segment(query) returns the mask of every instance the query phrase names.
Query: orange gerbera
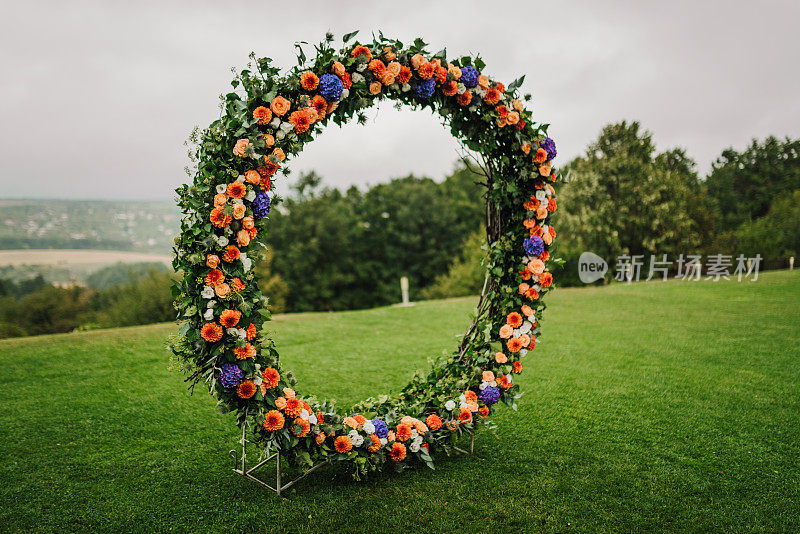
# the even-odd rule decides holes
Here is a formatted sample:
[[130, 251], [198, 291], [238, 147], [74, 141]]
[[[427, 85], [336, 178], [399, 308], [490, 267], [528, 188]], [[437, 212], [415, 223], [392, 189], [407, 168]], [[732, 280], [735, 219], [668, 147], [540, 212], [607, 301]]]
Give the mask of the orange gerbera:
[[472, 95], [469, 91], [465, 91], [465, 92], [458, 95], [457, 98], [457, 103], [463, 106], [467, 106], [471, 103], [472, 99]]
[[253, 112], [253, 118], [257, 120], [258, 124], [262, 125], [266, 125], [271, 121], [272, 117], [272, 112], [268, 108], [263, 106], [258, 106]]
[[404, 460], [406, 457], [406, 447], [402, 443], [394, 442], [389, 453], [390, 458], [394, 461], [397, 462]]
[[238, 323], [241, 317], [241, 312], [237, 310], [226, 309], [221, 313], [220, 318], [220, 323], [226, 328], [231, 328], [235, 327]]
[[281, 96], [277, 96], [271, 101], [270, 108], [272, 112], [279, 116], [283, 116], [287, 113], [291, 106], [290, 101], [285, 98]]
[[370, 437], [371, 443], [372, 444], [367, 447], [368, 452], [376, 452], [381, 449], [382, 444], [380, 440], [377, 435], [373, 434]]
[[228, 245], [225, 250], [222, 257], [223, 261], [229, 263], [236, 261], [240, 256], [240, 252], [238, 248], [234, 245]]
[[266, 388], [269, 389], [275, 388], [279, 383], [280, 379], [280, 375], [278, 371], [272, 367], [268, 367], [262, 371], [262, 384], [266, 384]]
[[219, 341], [222, 337], [224, 332], [222, 326], [216, 323], [205, 323], [201, 329], [201, 335], [206, 341], [210, 342], [214, 342]]
[[396, 435], [396, 439], [400, 441], [405, 441], [411, 438], [411, 434], [412, 428], [407, 424], [402, 423], [397, 426]]
[[292, 433], [296, 436], [301, 438], [306, 436], [310, 430], [310, 423], [307, 421], [300, 418], [296, 418], [292, 427]]
[[263, 425], [267, 431], [272, 431], [282, 429], [284, 425], [285, 420], [283, 415], [279, 411], [275, 410], [270, 410], [266, 415]]
[[323, 424], [325, 420], [324, 415], [321, 411], [317, 411], [316, 415], [318, 423], [319, 424]]
[[334, 444], [335, 450], [339, 453], [345, 453], [349, 452], [352, 448], [352, 443], [349, 437], [345, 436], [339, 436], [335, 439]]
[[294, 128], [297, 133], [303, 133], [307, 131], [310, 127], [312, 123], [312, 117], [307, 109], [292, 112], [289, 118], [289, 122], [294, 125]]
[[523, 321], [522, 316], [517, 312], [510, 312], [507, 317], [507, 324], [513, 327], [513, 328], [517, 328], [521, 326]]
[[301, 74], [300, 79], [302, 87], [307, 91], [312, 91], [317, 88], [319, 81], [318, 76], [314, 73], [310, 71], [306, 71]]
[[286, 405], [283, 411], [288, 415], [292, 417], [298, 417], [303, 408], [303, 405], [301, 401], [295, 397], [290, 398], [286, 399]]
[[458, 416], [458, 418], [459, 422], [463, 423], [467, 423], [471, 422], [472, 418], [472, 412], [467, 408], [461, 408], [461, 410]]
[[204, 279], [205, 283], [210, 286], [215, 286], [225, 281], [225, 277], [222, 271], [218, 269], [211, 269], [208, 273]]
[[256, 350], [254, 346], [248, 343], [246, 343], [244, 347], [238, 347], [234, 348], [234, 354], [238, 360], [243, 360], [249, 358], [255, 358], [256, 354]]
[[253, 397], [256, 391], [256, 387], [254, 383], [250, 380], [243, 380], [237, 388], [237, 394], [240, 398], [247, 399]]
[[246, 181], [254, 185], [260, 184], [261, 180], [261, 177], [258, 171], [252, 169], [245, 172], [244, 176]]
[[368, 59], [372, 59], [372, 53], [366, 46], [360, 45], [355, 46], [350, 55], [353, 57], [357, 57], [363, 55]]
[[522, 365], [520, 361], [514, 361], [512, 365], [514, 373], [518, 374], [522, 372]]
[[430, 414], [426, 420], [427, 426], [432, 430], [437, 430], [442, 427], [442, 423], [440, 418], [435, 414]]
[[[346, 72], [340, 76], [340, 78], [343, 84], [345, 89], [350, 89], [352, 86], [352, 81], [350, 73]], [[338, 103], [332, 103], [329, 105], [328, 112], [334, 111], [338, 105]]]
[[[536, 210], [539, 206], [540, 202], [532, 195], [529, 200], [524, 203], [523, 206], [526, 210], [531, 211]], [[529, 227], [526, 223], [531, 219], [527, 219], [523, 224]], [[534, 223], [535, 225], [535, 220]]]
[[244, 197], [247, 192], [246, 186], [241, 181], [235, 181], [227, 186], [227, 193], [230, 197], [239, 199]]
[[236, 291], [240, 291], [244, 289], [245, 285], [241, 279], [237, 277], [236, 277], [232, 279], [231, 284], [232, 288]]
[[507, 341], [507, 347], [511, 353], [516, 353], [523, 348], [523, 344], [521, 339], [517, 337], [513, 337]]
[[229, 225], [232, 221], [232, 216], [224, 213], [222, 208], [217, 207], [212, 210], [210, 216], [210, 222], [216, 227], [223, 228]]

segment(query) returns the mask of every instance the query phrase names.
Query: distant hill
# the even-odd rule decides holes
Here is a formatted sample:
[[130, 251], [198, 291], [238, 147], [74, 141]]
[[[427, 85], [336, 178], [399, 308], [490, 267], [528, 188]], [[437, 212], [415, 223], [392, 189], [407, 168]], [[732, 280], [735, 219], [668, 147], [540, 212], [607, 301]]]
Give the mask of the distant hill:
[[0, 199], [0, 250], [29, 249], [92, 249], [143, 252], [168, 255], [179, 229], [179, 212], [174, 203], [167, 201], [92, 201], [70, 200], [34, 200]]

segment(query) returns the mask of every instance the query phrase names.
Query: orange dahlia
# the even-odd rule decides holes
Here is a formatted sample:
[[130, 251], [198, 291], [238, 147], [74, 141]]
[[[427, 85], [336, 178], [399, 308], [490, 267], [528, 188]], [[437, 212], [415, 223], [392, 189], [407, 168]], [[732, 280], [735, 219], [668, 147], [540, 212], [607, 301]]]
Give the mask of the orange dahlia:
[[480, 407], [479, 412], [482, 415], [480, 416], [486, 417], [489, 415], [490, 411], [489, 407], [484, 405]]
[[511, 312], [507, 317], [507, 324], [513, 327], [513, 328], [517, 328], [522, 325], [523, 320], [521, 315], [517, 312]]
[[257, 331], [255, 325], [251, 322], [246, 331], [246, 338], [248, 341], [252, 341], [256, 336], [257, 335]]
[[519, 352], [523, 347], [521, 339], [517, 337], [513, 337], [507, 341], [507, 347], [510, 352], [515, 353]]
[[402, 443], [394, 442], [389, 453], [390, 458], [394, 461], [397, 462], [404, 460], [406, 457], [406, 447]]
[[368, 64], [368, 69], [374, 73], [378, 76], [381, 76], [386, 70], [386, 65], [379, 59], [372, 59]]
[[280, 379], [280, 375], [278, 371], [272, 367], [268, 367], [262, 371], [262, 384], [266, 385], [266, 388], [269, 389], [275, 388], [279, 383]]
[[499, 102], [501, 94], [496, 88], [491, 88], [486, 91], [484, 98], [485, 102], [490, 105], [495, 105]]
[[231, 280], [231, 286], [233, 290], [238, 291], [245, 289], [245, 284], [240, 278], [236, 277]]
[[262, 125], [266, 125], [271, 121], [272, 117], [272, 112], [268, 108], [263, 106], [258, 106], [253, 112], [253, 118], [257, 120], [258, 124]]
[[471, 103], [472, 99], [472, 95], [469, 91], [465, 91], [464, 93], [458, 95], [457, 98], [457, 103], [461, 105], [462, 106], [467, 106]]
[[318, 87], [319, 79], [317, 75], [311, 71], [306, 71], [301, 74], [300, 79], [302, 87], [307, 91], [312, 91]]
[[220, 323], [226, 328], [231, 328], [235, 327], [238, 323], [241, 317], [241, 312], [237, 310], [226, 309], [221, 313], [220, 318]]
[[513, 369], [512, 369], [514, 373], [518, 374], [522, 372], [522, 365], [520, 361], [514, 361], [512, 365]]
[[467, 408], [461, 408], [461, 410], [459, 414], [458, 419], [461, 423], [469, 423], [472, 419], [472, 412]]
[[235, 181], [227, 186], [226, 192], [230, 197], [238, 199], [243, 198], [247, 192], [246, 187], [243, 183], [239, 181]]
[[400, 84], [407, 84], [410, 79], [412, 75], [412, 72], [410, 68], [406, 66], [401, 66], [397, 75], [396, 76], [396, 81]]
[[223, 228], [229, 225], [232, 221], [232, 216], [225, 214], [223, 209], [219, 207], [212, 209], [210, 216], [210, 222], [216, 227]]
[[308, 110], [304, 109], [291, 113], [289, 118], [289, 122], [294, 125], [294, 128], [297, 133], [303, 133], [307, 131], [310, 127], [312, 123], [312, 119], [311, 115]]
[[397, 426], [396, 435], [396, 439], [400, 441], [405, 441], [411, 438], [411, 434], [412, 428], [407, 424], [402, 423]]
[[544, 272], [546, 273], [542, 273], [539, 277], [539, 282], [542, 287], [548, 287], [552, 284], [553, 278], [552, 274], [549, 272]]
[[230, 263], [240, 258], [240, 252], [238, 248], [234, 245], [230, 245], [226, 247], [226, 248], [222, 256], [224, 262]]
[[247, 399], [252, 398], [256, 391], [256, 387], [254, 383], [250, 380], [243, 380], [237, 388], [237, 394], [240, 398]]
[[368, 452], [376, 452], [380, 449], [382, 445], [380, 439], [377, 435], [373, 434], [370, 437], [371, 443], [372, 444], [367, 447]]
[[225, 277], [222, 271], [218, 269], [213, 269], [209, 271], [204, 280], [206, 284], [212, 287], [221, 283], [225, 281]]
[[371, 59], [372, 57], [371, 51], [366, 47], [362, 45], [355, 46], [350, 55], [353, 57], [357, 57], [363, 55], [368, 59]]
[[444, 83], [442, 87], [442, 92], [447, 96], [452, 96], [457, 94], [458, 89], [458, 85], [456, 81], [450, 81]]
[[238, 347], [234, 348], [234, 354], [238, 360], [243, 360], [249, 358], [255, 358], [256, 354], [256, 350], [254, 346], [248, 343], [243, 347]]
[[310, 430], [310, 423], [307, 421], [300, 418], [296, 418], [292, 426], [292, 433], [296, 436], [301, 438], [306, 436]]
[[497, 377], [497, 382], [500, 387], [504, 389], [508, 389], [512, 387], [512, 383], [510, 379], [506, 375], [502, 375]]
[[266, 414], [263, 426], [269, 431], [279, 430], [279, 429], [283, 428], [285, 420], [283, 415], [279, 411], [275, 410], [271, 410]]
[[536, 163], [543, 163], [547, 158], [547, 152], [542, 148], [538, 148], [535, 155], [534, 154], [533, 162]]
[[441, 419], [435, 414], [430, 414], [426, 420], [427, 426], [432, 430], [437, 430], [441, 428], [442, 424]]
[[352, 443], [349, 437], [345, 436], [340, 436], [335, 439], [334, 444], [336, 451], [340, 453], [345, 453], [349, 452], [352, 448]]
[[286, 405], [284, 408], [284, 412], [291, 417], [298, 417], [303, 408], [302, 402], [294, 396], [290, 398], [286, 399]]
[[465, 399], [469, 402], [476, 402], [477, 400], [477, 394], [472, 390], [467, 390], [464, 395], [465, 395]]
[[201, 329], [201, 335], [203, 339], [209, 342], [214, 342], [219, 341], [222, 337], [224, 332], [222, 326], [216, 323], [205, 323]]

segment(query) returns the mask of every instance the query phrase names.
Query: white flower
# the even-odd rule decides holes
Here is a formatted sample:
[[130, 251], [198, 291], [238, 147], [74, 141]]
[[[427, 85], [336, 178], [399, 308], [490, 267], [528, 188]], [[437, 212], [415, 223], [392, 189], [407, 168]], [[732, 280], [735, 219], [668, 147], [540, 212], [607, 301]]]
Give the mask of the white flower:
[[488, 383], [484, 381], [479, 385], [479, 389], [482, 390], [484, 390], [487, 386], [488, 388]]
[[466, 402], [466, 399], [465, 394], [461, 394], [459, 397], [459, 400], [462, 404]]
[[358, 73], [354, 73], [351, 78], [353, 83], [360, 83], [364, 81], [364, 76]]
[[230, 226], [225, 228], [224, 233], [227, 237], [228, 236], [233, 234], [233, 230]]
[[207, 304], [207, 308], [212, 308], [217, 304], [216, 300], [209, 300]]
[[251, 259], [247, 257], [246, 253], [241, 253], [240, 255], [240, 259], [243, 265], [245, 272], [247, 272], [251, 269], [252, 265], [252, 261]]
[[246, 181], [245, 180], [245, 176], [244, 175], [240, 175], [237, 177], [237, 181], [242, 182]]
[[341, 99], [345, 99], [346, 98], [349, 96], [349, 89], [345, 89], [347, 88], [343, 89]]
[[238, 336], [242, 339], [246, 339], [247, 334], [245, 329], [243, 328], [238, 328], [237, 333]]
[[381, 445], [384, 446], [388, 443], [388, 442], [387, 438], [380, 438]]
[[255, 199], [256, 195], [256, 193], [254, 189], [250, 189], [245, 197], [245, 199], [251, 202]]
[[543, 190], [537, 190], [535, 194], [535, 197], [541, 202], [543, 202], [546, 198], [546, 192]]
[[233, 205], [243, 205], [244, 203], [243, 199], [233, 199], [232, 202]]
[[490, 382], [487, 384], [492, 387], [498, 387], [496, 380], [494, 380]]
[[220, 247], [224, 247], [228, 245], [229, 241], [227, 237], [223, 236], [216, 236], [216, 239], [217, 243]]
[[263, 379], [261, 375], [257, 372], [256, 373], [251, 379], [256, 386], [258, 386], [262, 383]]
[[467, 91], [467, 90], [466, 86], [462, 83], [459, 83], [458, 85], [457, 92], [458, 94], [462, 94]]
[[214, 292], [213, 288], [207, 285], [206, 285], [201, 292], [201, 297], [205, 299], [209, 299], [213, 298], [215, 293]]
[[206, 321], [213, 321], [215, 316], [214, 311], [212, 308], [208, 308], [205, 312], [203, 316]]
[[523, 334], [525, 334], [531, 330], [532, 326], [532, 325], [529, 321], [525, 321], [521, 327], [520, 326], [519, 331]]
[[216, 186], [216, 192], [219, 193], [224, 193], [226, 190], [226, 185], [224, 184], [220, 184]]
[[454, 401], [452, 400], [448, 400], [445, 404], [445, 409], [448, 411], [452, 411], [455, 407], [456, 405]]
[[415, 453], [419, 451], [421, 444], [416, 442], [417, 441], [413, 441], [409, 446], [409, 451]]
[[281, 130], [276, 133], [276, 139], [278, 140], [282, 140], [286, 135], [287, 134], [283, 131]]
[[238, 334], [238, 329], [236, 328], [229, 328], [226, 330], [227, 334], [228, 334], [232, 336], [237, 336]]
[[401, 89], [403, 91], [401, 92], [406, 92], [410, 91], [411, 87], [410, 84], [407, 83], [403, 85]]
[[373, 434], [375, 430], [373, 423], [371, 421], [367, 420], [363, 425], [363, 429], [366, 433], [371, 434]]
[[310, 415], [308, 411], [306, 409], [302, 409], [300, 413], [300, 418], [304, 420], [308, 420], [309, 415]]
[[309, 415], [308, 422], [312, 425], [316, 425], [318, 422], [317, 418], [315, 415], [311, 415], [310, 417]]
[[367, 65], [366, 63], [360, 63], [357, 67], [357, 71], [362, 72], [366, 69]]
[[523, 357], [527, 355], [528, 351], [527, 349], [521, 349], [519, 352], [520, 357]]
[[353, 430], [349, 433], [349, 436], [354, 447], [358, 447], [362, 445], [364, 441], [364, 439], [357, 431]]
[[275, 129], [276, 129], [280, 126], [281, 120], [278, 116], [275, 116], [271, 122], [270, 121], [269, 126]]
[[294, 129], [294, 125], [291, 123], [287, 121], [288, 122], [282, 122], [280, 126], [281, 131], [283, 131], [287, 133]]

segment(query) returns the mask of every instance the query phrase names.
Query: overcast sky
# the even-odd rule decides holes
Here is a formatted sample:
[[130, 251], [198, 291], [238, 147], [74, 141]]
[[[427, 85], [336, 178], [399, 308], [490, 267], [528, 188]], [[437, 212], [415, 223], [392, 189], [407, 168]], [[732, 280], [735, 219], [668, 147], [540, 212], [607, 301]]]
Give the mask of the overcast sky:
[[[535, 120], [553, 123], [550, 132], [559, 146], [558, 164], [582, 152], [604, 124], [624, 119], [638, 120], [653, 133], [658, 148], [685, 147], [704, 173], [723, 147], [744, 147], [752, 137], [800, 135], [800, 31], [800, 1], [704, 2], [563, 2], [462, 0], [458, 2], [220, 2], [29, 2], [5, 3], [0, 18], [0, 125], [0, 197], [171, 199], [174, 187], [187, 180], [185, 140], [194, 125], [205, 126], [218, 115], [218, 94], [228, 91], [232, 66], [243, 67], [251, 50], [287, 66], [294, 61], [294, 41], [318, 42], [328, 29], [338, 36], [358, 28], [366, 36], [375, 29], [408, 42], [421, 35], [434, 51], [447, 47], [449, 54], [481, 53], [488, 73], [507, 82], [526, 73], [523, 91], [532, 93]], [[457, 145], [434, 116], [426, 112], [396, 111], [387, 103], [369, 113], [369, 125], [331, 126], [292, 163], [293, 171], [316, 169], [331, 185], [372, 184], [411, 173], [440, 179], [454, 167]]]

